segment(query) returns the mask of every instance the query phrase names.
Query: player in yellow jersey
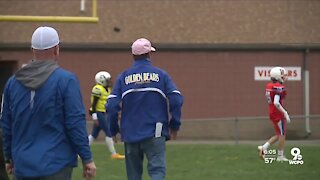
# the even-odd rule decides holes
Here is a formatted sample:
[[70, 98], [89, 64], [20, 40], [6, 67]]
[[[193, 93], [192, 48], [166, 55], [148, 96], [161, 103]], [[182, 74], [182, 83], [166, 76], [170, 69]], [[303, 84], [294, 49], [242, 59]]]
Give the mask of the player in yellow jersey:
[[88, 137], [89, 141], [90, 146], [91, 145], [93, 141], [97, 138], [101, 129], [103, 130], [106, 136], [105, 139], [107, 145], [109, 150], [111, 153], [111, 158], [114, 159], [122, 159], [126, 158], [124, 156], [117, 153], [114, 146], [114, 142], [111, 135], [110, 129], [107, 122], [105, 105], [108, 97], [111, 91], [112, 83], [111, 79], [111, 75], [107, 72], [105, 71], [101, 71], [97, 73], [95, 77], [96, 85], [93, 87], [91, 97], [91, 102], [90, 113], [94, 122], [94, 124], [92, 132]]

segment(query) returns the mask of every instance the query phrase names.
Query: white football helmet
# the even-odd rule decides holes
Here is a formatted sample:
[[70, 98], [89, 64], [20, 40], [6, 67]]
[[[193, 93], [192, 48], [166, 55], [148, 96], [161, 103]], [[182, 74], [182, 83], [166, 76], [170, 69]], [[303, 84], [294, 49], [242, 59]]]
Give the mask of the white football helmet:
[[283, 83], [286, 79], [287, 81], [287, 73], [285, 69], [281, 67], [275, 67], [271, 69], [270, 74], [271, 78], [276, 80], [280, 82], [281, 83]]
[[107, 86], [108, 82], [111, 78], [111, 75], [107, 72], [105, 71], [101, 71], [99, 72], [95, 75], [95, 79], [96, 83], [101, 85], [105, 87], [106, 86]]

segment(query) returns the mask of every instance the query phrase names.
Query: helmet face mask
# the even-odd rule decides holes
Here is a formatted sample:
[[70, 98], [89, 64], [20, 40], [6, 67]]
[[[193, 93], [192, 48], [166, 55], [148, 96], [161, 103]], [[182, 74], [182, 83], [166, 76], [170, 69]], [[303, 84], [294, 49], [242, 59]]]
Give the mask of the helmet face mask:
[[111, 75], [107, 72], [105, 71], [101, 71], [99, 72], [95, 75], [95, 79], [96, 83], [101, 85], [105, 87], [107, 87], [110, 83], [111, 79]]
[[281, 67], [275, 67], [271, 69], [270, 74], [272, 81], [273, 79], [280, 82], [281, 83], [282, 83], [287, 80], [287, 73], [285, 69]]

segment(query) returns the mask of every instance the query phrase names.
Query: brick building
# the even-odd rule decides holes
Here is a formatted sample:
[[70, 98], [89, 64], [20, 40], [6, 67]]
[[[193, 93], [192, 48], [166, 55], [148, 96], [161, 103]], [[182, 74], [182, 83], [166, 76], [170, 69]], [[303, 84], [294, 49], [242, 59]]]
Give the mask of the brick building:
[[[215, 0], [211, 1], [203, 0], [163, 0], [159, 1], [145, 0], [99, 0], [97, 10], [99, 19], [98, 23], [24, 22], [16, 22], [0, 21], [0, 86], [1, 92], [7, 78], [25, 63], [32, 59], [32, 55], [30, 51], [30, 38], [35, 28], [42, 25], [52, 26], [58, 29], [62, 41], [60, 65], [76, 74], [80, 80], [85, 106], [89, 107], [90, 93], [94, 80], [95, 73], [100, 70], [105, 70], [110, 72], [115, 79], [122, 70], [132, 65], [130, 46], [133, 41], [140, 37], [145, 37], [151, 40], [157, 50], [152, 56], [153, 63], [169, 72], [185, 97], [185, 103], [183, 109], [183, 119], [186, 123], [181, 131], [182, 137], [227, 139], [234, 138], [236, 133], [241, 139], [256, 139], [263, 138], [272, 132], [272, 128], [266, 120], [242, 120], [237, 124], [238, 130], [234, 129], [234, 121], [212, 120], [216, 118], [268, 116], [264, 93], [265, 81], [256, 81], [254, 75], [255, 67], [283, 66], [290, 67], [297, 67], [301, 69], [300, 80], [286, 82], [289, 94], [285, 104], [291, 115], [305, 115], [305, 103], [304, 72], [308, 69], [310, 76], [308, 92], [310, 92], [310, 115], [320, 115], [320, 72], [318, 68], [320, 64], [320, 1], [310, 0], [273, 0], [269, 1], [259, 0], [254, 1], [250, 0], [227, 1]], [[12, 1], [0, 1], [0, 15], [67, 16], [91, 16], [91, 1], [86, 0], [86, 12], [79, 11], [80, 1], [74, 0], [57, 1], [53, 0], [33, 1], [10, 0]], [[302, 138], [305, 133], [304, 119], [298, 118], [296, 122], [288, 127], [289, 135], [293, 138]], [[313, 138], [319, 138], [319, 119], [310, 119]]]

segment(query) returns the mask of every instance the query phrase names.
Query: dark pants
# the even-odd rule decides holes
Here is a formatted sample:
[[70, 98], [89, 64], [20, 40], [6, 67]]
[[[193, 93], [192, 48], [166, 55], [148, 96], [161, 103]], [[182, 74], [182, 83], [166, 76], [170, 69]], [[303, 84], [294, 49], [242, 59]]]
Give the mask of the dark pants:
[[67, 167], [63, 169], [54, 174], [46, 176], [38, 177], [26, 178], [20, 177], [16, 177], [15, 175], [14, 180], [71, 180], [72, 178], [72, 172], [73, 168], [71, 167]]
[[5, 164], [4, 160], [3, 147], [2, 136], [2, 132], [0, 129], [0, 180], [9, 180], [9, 178], [6, 172]]
[[97, 112], [98, 122], [99, 120], [99, 126], [95, 127], [94, 125], [93, 127], [91, 135], [96, 139], [98, 136], [101, 129], [102, 129], [107, 137], [112, 137], [110, 129], [107, 122], [106, 115], [105, 113], [101, 112]]
[[165, 145], [165, 137], [161, 137], [157, 138], [151, 138], [135, 143], [125, 143], [125, 155], [127, 176], [128, 180], [141, 180], [143, 171], [143, 163], [144, 155], [146, 155], [148, 161], [147, 165], [148, 171], [149, 177], [150, 175], [150, 180], [163, 180], [166, 174]]

